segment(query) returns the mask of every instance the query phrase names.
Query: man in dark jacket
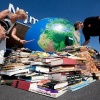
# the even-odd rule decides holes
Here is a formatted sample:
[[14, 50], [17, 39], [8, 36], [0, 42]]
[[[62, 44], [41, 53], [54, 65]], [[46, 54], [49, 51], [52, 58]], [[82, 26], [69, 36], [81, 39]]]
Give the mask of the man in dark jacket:
[[96, 17], [89, 17], [84, 20], [84, 22], [79, 22], [81, 21], [75, 22], [74, 26], [75, 28], [75, 30], [80, 30], [81, 28], [85, 39], [85, 43], [84, 41], [83, 45], [87, 45], [90, 41], [90, 36], [99, 36], [99, 43], [100, 41], [100, 17], [98, 16], [94, 16]]

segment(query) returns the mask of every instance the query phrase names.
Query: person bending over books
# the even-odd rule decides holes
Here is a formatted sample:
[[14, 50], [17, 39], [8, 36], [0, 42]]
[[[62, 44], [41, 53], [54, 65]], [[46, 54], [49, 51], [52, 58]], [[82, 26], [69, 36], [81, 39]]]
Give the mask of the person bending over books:
[[4, 62], [4, 56], [6, 49], [6, 42], [7, 34], [11, 34], [12, 37], [16, 40], [23, 44], [27, 43], [26, 42], [26, 40], [20, 39], [16, 34], [17, 29], [16, 26], [17, 25], [16, 21], [19, 20], [24, 20], [28, 17], [27, 16], [26, 12], [22, 9], [17, 10], [15, 13], [12, 13], [7, 9], [0, 12], [0, 66], [1, 64], [0, 68]]
[[27, 16], [26, 12], [22, 9], [17, 10], [15, 13], [12, 13], [7, 9], [0, 12], [0, 60], [2, 63], [1, 59], [3, 59], [4, 53], [6, 50], [6, 42], [7, 34], [10, 34], [11, 32], [11, 36], [16, 40], [23, 44], [27, 43], [26, 42], [25, 40], [19, 38], [16, 34], [17, 29], [16, 26], [17, 25], [16, 21], [19, 20], [24, 20], [28, 17]]
[[0, 37], [1, 39], [5, 39], [6, 38], [6, 34], [9, 34], [11, 30], [11, 36], [16, 40], [23, 44], [27, 43], [25, 42], [27, 41], [23, 40], [16, 36], [16, 21], [19, 20], [25, 20], [27, 18], [27, 14], [26, 13], [23, 9], [18, 9], [20, 10], [17, 10], [14, 14], [12, 13], [8, 10], [4, 10], [1, 12], [0, 13]]
[[90, 41], [90, 36], [99, 36], [99, 44], [100, 42], [100, 16], [95, 16], [93, 17], [89, 17], [84, 20], [84, 22], [78, 21], [74, 23], [75, 30], [80, 30], [81, 28], [85, 39], [85, 43], [84, 41], [83, 45], [87, 45]]

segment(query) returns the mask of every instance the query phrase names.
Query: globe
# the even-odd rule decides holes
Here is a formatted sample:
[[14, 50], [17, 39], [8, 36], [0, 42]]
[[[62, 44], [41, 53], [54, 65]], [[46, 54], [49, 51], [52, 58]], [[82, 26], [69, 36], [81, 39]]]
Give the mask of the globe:
[[[72, 43], [74, 44], [78, 42], [74, 39], [73, 40], [75, 31], [73, 24], [71, 24], [68, 20], [61, 18], [45, 18], [40, 20], [29, 28], [25, 36], [25, 40], [27, 40], [27, 41], [35, 39], [34, 41], [29, 42], [24, 45], [25, 48], [28, 48], [32, 50], [33, 51], [39, 51], [52, 52], [61, 51], [61, 49], [62, 49], [66, 46], [65, 41], [65, 37], [67, 36], [73, 39]], [[77, 40], [79, 40], [78, 38]]]

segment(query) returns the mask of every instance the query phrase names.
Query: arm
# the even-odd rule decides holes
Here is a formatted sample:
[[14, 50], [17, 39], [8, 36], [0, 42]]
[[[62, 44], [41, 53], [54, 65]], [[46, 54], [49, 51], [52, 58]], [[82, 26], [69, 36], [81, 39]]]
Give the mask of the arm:
[[84, 46], [88, 44], [90, 41], [90, 39], [86, 41], [82, 44]]
[[5, 39], [6, 37], [6, 35], [2, 26], [0, 24], [0, 39]]
[[0, 14], [0, 20], [4, 19], [10, 12], [10, 11], [6, 9], [6, 10], [1, 11]]
[[83, 46], [88, 44], [90, 41], [90, 37], [88, 31], [88, 29], [84, 29], [86, 30], [83, 29], [83, 33], [85, 39], [85, 43], [84, 41]]
[[13, 38], [23, 44], [24, 44], [28, 41], [20, 39], [16, 34], [17, 29], [16, 31], [16, 25], [12, 30], [11, 35]]

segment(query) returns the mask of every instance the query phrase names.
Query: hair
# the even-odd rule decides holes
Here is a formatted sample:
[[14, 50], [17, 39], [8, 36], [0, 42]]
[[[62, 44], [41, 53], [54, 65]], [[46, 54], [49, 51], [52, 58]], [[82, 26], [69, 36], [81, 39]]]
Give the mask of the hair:
[[77, 30], [77, 25], [83, 23], [80, 21], [78, 21], [74, 23], [75, 30]]
[[27, 14], [26, 13], [23, 9], [18, 9], [20, 10], [17, 10], [15, 14], [22, 15], [24, 20], [25, 19], [27, 18]]

